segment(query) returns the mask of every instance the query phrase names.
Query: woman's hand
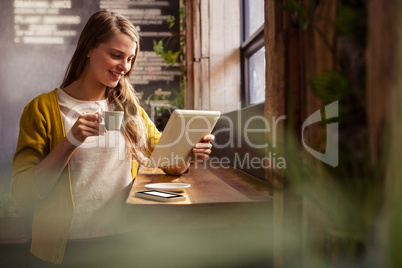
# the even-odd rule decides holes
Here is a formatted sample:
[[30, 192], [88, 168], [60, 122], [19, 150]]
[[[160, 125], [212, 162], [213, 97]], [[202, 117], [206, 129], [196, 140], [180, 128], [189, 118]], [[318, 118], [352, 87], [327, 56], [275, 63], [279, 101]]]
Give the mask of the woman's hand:
[[215, 140], [215, 136], [211, 134], [210, 134], [203, 137], [203, 142], [198, 143], [194, 146], [193, 151], [194, 155], [195, 155], [197, 160], [204, 160], [208, 158], [211, 153], [212, 146], [211, 141]]
[[171, 175], [181, 175], [187, 172], [188, 168], [189, 170], [190, 163], [181, 163], [183, 164], [179, 164], [172, 166], [167, 166], [169, 167], [162, 168], [165, 173]]
[[[210, 142], [214, 140], [215, 136], [211, 134], [203, 137], [203, 142], [198, 143], [194, 146], [193, 151], [194, 155], [196, 156], [196, 160], [204, 160], [208, 158], [211, 152], [212, 146]], [[184, 173], [189, 169], [190, 163], [184, 163], [178, 165], [165, 167], [163, 169], [166, 174], [173, 175], [180, 175]]]
[[99, 113], [94, 114], [84, 114], [80, 115], [68, 134], [67, 135], [69, 142], [73, 145], [77, 147], [85, 141], [88, 137], [92, 136], [96, 136], [103, 135], [105, 131], [104, 129], [100, 129], [99, 119], [100, 117]]

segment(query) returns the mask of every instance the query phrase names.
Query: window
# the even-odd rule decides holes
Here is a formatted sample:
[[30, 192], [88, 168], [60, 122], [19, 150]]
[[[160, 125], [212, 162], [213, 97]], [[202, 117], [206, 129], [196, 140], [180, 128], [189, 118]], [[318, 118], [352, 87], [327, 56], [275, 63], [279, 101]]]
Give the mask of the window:
[[261, 103], [265, 101], [265, 58], [264, 35], [264, 0], [241, 0], [242, 20], [242, 43], [241, 47], [242, 69], [242, 98], [245, 106]]

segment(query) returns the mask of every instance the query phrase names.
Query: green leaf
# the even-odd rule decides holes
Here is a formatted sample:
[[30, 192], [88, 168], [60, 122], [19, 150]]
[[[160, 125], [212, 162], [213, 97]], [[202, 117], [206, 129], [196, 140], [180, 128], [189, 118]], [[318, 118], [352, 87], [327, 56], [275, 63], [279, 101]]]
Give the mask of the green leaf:
[[171, 59], [172, 64], [174, 64], [178, 61], [178, 57], [180, 53], [180, 51], [178, 51], [174, 53], [170, 50], [168, 52], [169, 56]]
[[285, 1], [281, 0], [275, 0], [278, 2], [278, 6], [284, 10], [286, 10], [290, 12], [292, 17], [300, 24], [303, 30], [307, 30], [311, 24], [311, 20], [312, 20], [311, 16], [307, 9], [306, 9], [300, 4], [298, 0], [289, 0]]
[[350, 89], [349, 86], [349, 82], [347, 78], [339, 73], [334, 71], [329, 71], [318, 75], [313, 78], [310, 83], [313, 91], [317, 96], [327, 103], [342, 99], [345, 95], [349, 93]]
[[162, 40], [158, 41], [158, 42], [155, 40], [153, 40], [153, 48], [154, 52], [158, 55], [162, 55], [164, 52], [164, 45]]
[[169, 29], [172, 29], [175, 23], [175, 17], [171, 15], [168, 15], [167, 21], [169, 24]]
[[335, 26], [338, 31], [342, 34], [346, 35], [351, 34], [355, 32], [357, 28], [359, 20], [359, 13], [353, 8], [348, 6], [344, 6], [340, 8], [339, 7], [335, 20]]
[[166, 64], [167, 63], [169, 65], [175, 65], [173, 64], [177, 63], [179, 54], [180, 54], [180, 51], [174, 53], [170, 50], [166, 51], [168, 52], [162, 54], [162, 56]]

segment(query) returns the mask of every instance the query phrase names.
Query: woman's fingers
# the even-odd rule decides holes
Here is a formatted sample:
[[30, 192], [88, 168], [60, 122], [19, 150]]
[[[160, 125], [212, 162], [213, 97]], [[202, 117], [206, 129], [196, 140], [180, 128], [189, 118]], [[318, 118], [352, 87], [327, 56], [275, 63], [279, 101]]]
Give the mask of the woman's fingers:
[[206, 149], [210, 149], [212, 148], [212, 144], [210, 143], [198, 143], [195, 145], [195, 149], [199, 149], [202, 150]]
[[[199, 159], [204, 160], [208, 158], [211, 153], [212, 145], [210, 142], [203, 142], [201, 143], [197, 143], [193, 149], [193, 152]], [[205, 137], [204, 136], [204, 141], [205, 141]]]
[[210, 135], [207, 135], [203, 137], [203, 141], [207, 143], [212, 141], [215, 140], [215, 136], [212, 134], [208, 134]]
[[100, 129], [100, 125], [98, 122], [99, 118], [99, 114], [84, 114], [79, 116], [79, 117], [71, 129], [71, 132], [76, 140], [80, 142], [84, 142], [87, 137], [94, 136], [98, 136], [102, 134], [104, 134], [104, 130]]
[[85, 121], [98, 122], [100, 116], [97, 112], [96, 114], [83, 114], [79, 116], [78, 120], [83, 119], [87, 120]]
[[212, 151], [212, 145], [213, 144], [209, 143], [215, 139], [215, 136], [211, 134], [210, 134], [203, 137], [203, 142], [198, 143], [194, 146], [193, 151], [193, 152], [197, 157], [198, 159], [203, 160], [207, 159], [211, 153]]

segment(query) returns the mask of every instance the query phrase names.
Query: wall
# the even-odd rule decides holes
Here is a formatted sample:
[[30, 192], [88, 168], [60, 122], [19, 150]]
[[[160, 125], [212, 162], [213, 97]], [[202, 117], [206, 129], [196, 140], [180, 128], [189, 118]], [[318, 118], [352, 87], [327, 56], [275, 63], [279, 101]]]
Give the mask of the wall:
[[187, 5], [192, 11], [192, 31], [192, 42], [193, 50], [192, 54], [188, 55], [192, 60], [189, 75], [193, 77], [193, 84], [188, 86], [192, 90], [193, 104], [191, 108], [203, 110], [217, 110], [223, 113], [233, 111], [239, 108], [240, 98], [240, 88], [241, 84], [240, 77], [240, 5], [239, 0], [222, 0], [218, 1], [208, 0], [197, 0], [193, 1], [187, 1]]
[[[2, 102], [0, 109], [0, 146], [1, 150], [0, 159], [0, 181], [10, 181], [12, 157], [16, 149], [19, 127], [19, 120], [23, 109], [31, 99], [38, 95], [52, 90], [61, 84], [66, 68], [73, 53], [81, 30], [91, 14], [101, 8], [120, 13], [132, 21], [139, 31], [141, 38], [141, 51], [132, 78], [142, 105], [150, 114], [152, 105], [151, 101], [145, 102], [150, 95], [154, 100], [158, 95], [154, 92], [160, 87], [163, 93], [173, 93], [180, 88], [179, 84], [181, 73], [178, 66], [169, 67], [164, 62], [162, 58], [153, 52], [153, 40], [168, 39], [175, 32], [179, 32], [179, 0], [166, 0], [134, 1], [107, 1], [103, 0], [93, 1], [70, 0], [40, 1], [5, 0], [0, 2], [0, 21], [2, 26], [0, 30], [0, 98]], [[173, 29], [169, 29], [167, 21], [168, 15], [173, 15], [177, 18]]]
[[[34, 97], [41, 93], [47, 92], [60, 85], [67, 65], [73, 52], [75, 43], [77, 39], [77, 35], [64, 38], [64, 44], [25, 44], [22, 37], [18, 37], [16, 31], [15, 27], [27, 27], [24, 24], [14, 25], [14, 1], [9, 0], [0, 2], [0, 16], [1, 20], [0, 39], [0, 59], [0, 98], [2, 101], [0, 108], [0, 144], [1, 150], [0, 159], [1, 171], [6, 174], [0, 179], [9, 180], [9, 174], [11, 170], [11, 160], [16, 147], [19, 128], [19, 119], [22, 113], [23, 107]], [[78, 24], [62, 25], [66, 29], [79, 32], [82, 27], [84, 22], [96, 8], [93, 4], [93, 2], [85, 1], [68, 10], [83, 19]], [[60, 12], [65, 12], [65, 10], [60, 9]]]
[[[216, 138], [213, 144], [213, 149], [210, 155], [211, 159], [217, 158], [223, 163], [228, 164], [238, 169], [242, 170], [265, 181], [265, 169], [275, 167], [282, 165], [281, 160], [276, 158], [276, 154], [271, 153], [267, 155], [265, 151], [268, 146], [274, 145], [267, 142], [267, 136], [270, 127], [264, 117], [264, 104], [262, 103], [223, 114], [218, 121], [213, 132]], [[276, 130], [272, 128], [272, 133]]]

